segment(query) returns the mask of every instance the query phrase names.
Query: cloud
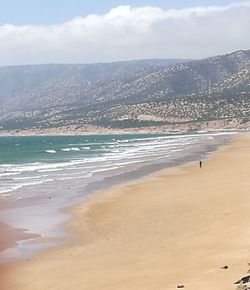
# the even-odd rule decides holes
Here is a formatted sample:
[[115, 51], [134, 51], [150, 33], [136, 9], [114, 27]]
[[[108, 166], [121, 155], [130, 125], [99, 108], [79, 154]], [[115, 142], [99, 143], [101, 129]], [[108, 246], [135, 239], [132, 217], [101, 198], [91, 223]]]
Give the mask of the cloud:
[[0, 26], [0, 65], [30, 64], [43, 63], [85, 63], [147, 58], [197, 58], [219, 54], [241, 49], [250, 49], [249, 29], [250, 25], [250, 1], [224, 6], [198, 7], [179, 10], [166, 10], [156, 7], [142, 7], [120, 6], [112, 9], [104, 15], [90, 15], [83, 17], [78, 17], [68, 22], [50, 26], [22, 26], [6, 25]]

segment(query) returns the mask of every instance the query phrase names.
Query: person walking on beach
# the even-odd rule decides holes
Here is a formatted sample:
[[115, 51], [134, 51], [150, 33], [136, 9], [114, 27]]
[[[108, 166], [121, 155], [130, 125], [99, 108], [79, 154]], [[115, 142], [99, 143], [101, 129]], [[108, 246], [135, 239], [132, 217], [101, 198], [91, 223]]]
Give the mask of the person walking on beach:
[[202, 161], [200, 159], [199, 164], [200, 168], [202, 168]]

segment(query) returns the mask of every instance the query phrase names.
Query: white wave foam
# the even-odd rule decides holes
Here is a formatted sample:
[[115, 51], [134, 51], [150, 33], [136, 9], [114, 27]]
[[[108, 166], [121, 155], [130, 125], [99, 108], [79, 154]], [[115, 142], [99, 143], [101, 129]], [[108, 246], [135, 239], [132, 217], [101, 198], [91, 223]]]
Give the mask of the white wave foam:
[[80, 148], [76, 147], [71, 147], [69, 148], [64, 148], [60, 150], [67, 152], [74, 151], [80, 151]]
[[3, 173], [7, 172], [8, 174], [11, 173], [19, 174], [23, 172], [32, 172], [42, 170], [47, 171], [45, 170], [51, 169], [55, 169], [67, 167], [67, 166], [72, 165], [72, 162], [68, 161], [67, 162], [53, 163], [43, 163], [37, 162], [33, 163], [17, 164], [4, 164], [0, 165], [0, 172], [2, 171]]
[[38, 172], [42, 173], [45, 172], [43, 173], [48, 172], [54, 172], [61, 171], [64, 169], [62, 168], [56, 168], [52, 169], [44, 169], [38, 170]]
[[4, 186], [0, 187], [0, 194], [4, 194], [12, 192], [22, 187], [22, 185], [20, 184], [18, 185], [12, 185]]
[[16, 191], [17, 190], [23, 188], [21, 187], [32, 186], [38, 185], [43, 183], [48, 182], [54, 181], [54, 179], [48, 179], [46, 180], [37, 181], [31, 182], [25, 182], [17, 184], [10, 184], [0, 187], [0, 194], [4, 194]]
[[[192, 146], [198, 146], [200, 140], [212, 140], [213, 136], [218, 135], [233, 134], [217, 132], [212, 134], [211, 133], [173, 136], [119, 140], [112, 139], [116, 142], [107, 142], [93, 143], [99, 152], [95, 155], [93, 149], [93, 155], [83, 158], [74, 158], [69, 154], [64, 154], [64, 160], [57, 160], [61, 162], [40, 162], [17, 164], [0, 164], [0, 177], [4, 176], [0, 185], [0, 193], [8, 195], [8, 193], [19, 189], [24, 186], [36, 186], [45, 182], [71, 179], [86, 178], [88, 183], [88, 177], [96, 174], [121, 168], [142, 162], [156, 160], [160, 158], [165, 158], [174, 156], [179, 151], [188, 149]], [[81, 148], [79, 144], [68, 144], [61, 150], [67, 152], [73, 151], [88, 150], [92, 149], [88, 143], [83, 143]], [[57, 150], [46, 150], [47, 153], [55, 154]], [[106, 148], [105, 152], [99, 148]], [[66, 161], [66, 156], [69, 156]], [[16, 176], [21, 173], [21, 176]], [[56, 173], [58, 171], [62, 172]]]
[[27, 180], [40, 179], [45, 177], [45, 178], [49, 176], [47, 175], [41, 175], [37, 176], [33, 176], [23, 177], [19, 177], [11, 178], [14, 180]]
[[113, 170], [120, 168], [117, 166], [112, 166], [114, 167], [110, 167], [99, 169], [93, 170], [93, 173], [101, 172]]
[[74, 176], [62, 177], [55, 180], [59, 180], [61, 181], [65, 180], [69, 180], [84, 179], [90, 177], [94, 174], [90, 173], [92, 174], [84, 174], [84, 173], [80, 176]]
[[17, 172], [13, 171], [15, 172], [6, 172], [0, 173], [0, 177], [2, 177], [16, 175], [20, 174], [22, 172]]
[[52, 154], [56, 154], [57, 153], [56, 150], [46, 150], [47, 153]]

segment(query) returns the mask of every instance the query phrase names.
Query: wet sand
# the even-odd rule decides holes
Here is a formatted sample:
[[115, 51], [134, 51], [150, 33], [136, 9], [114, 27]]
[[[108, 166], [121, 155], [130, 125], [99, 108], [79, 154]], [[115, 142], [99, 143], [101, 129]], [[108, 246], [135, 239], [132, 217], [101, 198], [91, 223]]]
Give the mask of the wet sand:
[[1, 231], [0, 240], [0, 253], [9, 248], [14, 247], [16, 246], [18, 241], [23, 240], [29, 237], [29, 235], [24, 233], [22, 230], [20, 230], [14, 229], [10, 227], [2, 222], [0, 222], [0, 233]]
[[[0, 222], [0, 265], [3, 261], [2, 260], [1, 254], [7, 249], [14, 247], [16, 247], [19, 241], [24, 240], [28, 240], [38, 236], [40, 235], [30, 234], [32, 233], [27, 233], [25, 229], [17, 229], [10, 226], [3, 221], [1, 219]], [[11, 203], [1, 199], [0, 204], [0, 211], [5, 210], [10, 207]]]
[[6, 279], [5, 274], [4, 275], [6, 268], [10, 265], [7, 265], [5, 259], [2, 255], [6, 249], [17, 247], [19, 241], [28, 240], [38, 236], [37, 235], [26, 233], [25, 230], [13, 228], [2, 222], [0, 222], [0, 234], [1, 232], [0, 239], [0, 289], [2, 290], [6, 289], [7, 290], [5, 282], [6, 283], [7, 283], [5, 279]]
[[[203, 169], [199, 169], [199, 164], [184, 166], [176, 169], [161, 171], [139, 182], [126, 185], [94, 195], [89, 201], [70, 209], [74, 216], [68, 228], [72, 233], [72, 243], [64, 247], [47, 251], [28, 260], [6, 266], [0, 272], [1, 289], [16, 290], [57, 290], [81, 289], [96, 290], [153, 290], [176, 289], [177, 284], [182, 284], [188, 289], [200, 290], [213, 289], [235, 289], [233, 282], [245, 275], [249, 268], [246, 261], [250, 261], [250, 177], [250, 135], [239, 136], [232, 144], [223, 147], [204, 163]], [[228, 269], [220, 269], [227, 264]]]

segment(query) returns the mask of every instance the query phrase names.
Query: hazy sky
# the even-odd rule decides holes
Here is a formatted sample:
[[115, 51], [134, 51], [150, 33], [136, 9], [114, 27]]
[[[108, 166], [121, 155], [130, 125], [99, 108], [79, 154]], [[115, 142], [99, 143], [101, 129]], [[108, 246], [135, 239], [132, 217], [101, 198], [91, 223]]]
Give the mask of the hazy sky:
[[164, 8], [162, 9], [185, 8], [199, 6], [224, 5], [232, 3], [232, 0], [157, 0], [133, 0], [135, 1], [127, 0], [0, 0], [0, 24], [14, 24], [18, 25], [33, 24], [53, 24], [68, 21], [77, 16], [84, 16], [95, 13], [102, 14], [107, 12], [111, 9], [120, 5], [143, 6], [154, 6]]
[[99, 62], [146, 58], [197, 58], [220, 54], [240, 49], [250, 49], [250, 1], [206, 0], [202, 1], [194, 0], [177, 0], [173, 1], [155, 0], [116, 1], [112, 0], [94, 0], [90, 1], [80, 0], [0, 0], [0, 65], [47, 63], [72, 63]]

